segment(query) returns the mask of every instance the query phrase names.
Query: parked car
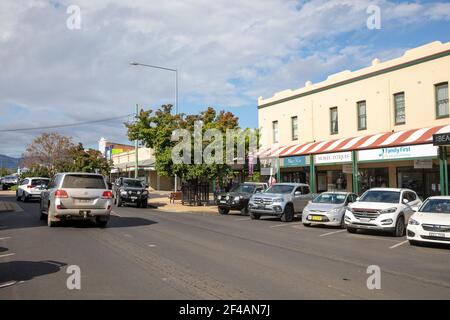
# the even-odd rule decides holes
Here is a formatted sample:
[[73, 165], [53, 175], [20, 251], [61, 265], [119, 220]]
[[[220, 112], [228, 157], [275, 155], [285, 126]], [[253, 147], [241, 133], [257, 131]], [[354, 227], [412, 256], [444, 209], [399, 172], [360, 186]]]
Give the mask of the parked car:
[[413, 190], [400, 188], [374, 188], [365, 192], [356, 202], [349, 204], [345, 214], [345, 222], [349, 233], [354, 233], [359, 229], [367, 229], [390, 232], [395, 236], [400, 237], [405, 234], [406, 224], [409, 218], [422, 203], [420, 199]]
[[18, 175], [14, 175], [16, 174], [12, 175], [4, 176], [1, 181], [1, 184], [2, 190], [7, 190], [13, 186], [18, 185], [19, 181]]
[[87, 173], [58, 173], [51, 181], [46, 190], [42, 192], [40, 203], [41, 220], [47, 219], [48, 226], [52, 227], [56, 226], [57, 222], [63, 220], [94, 220], [99, 227], [105, 227], [109, 220], [112, 207], [113, 197], [112, 191], [107, 189], [107, 185], [103, 176], [99, 174]]
[[124, 204], [128, 204], [130, 203], [134, 204], [138, 207], [146, 208], [148, 204], [148, 186], [146, 185], [139, 179], [125, 178], [122, 177], [117, 179], [113, 187], [114, 197], [114, 203], [119, 207]]
[[50, 181], [50, 178], [36, 177], [30, 177], [24, 179], [20, 182], [18, 187], [16, 191], [16, 197], [17, 201], [21, 201], [25, 202], [31, 199], [40, 199], [42, 191], [46, 189]]
[[308, 204], [303, 210], [302, 221], [305, 226], [309, 226], [313, 224], [317, 224], [333, 226], [339, 226], [345, 229], [345, 219], [344, 219], [346, 207], [351, 203], [356, 202], [357, 195], [349, 192], [324, 192], [308, 203]]
[[417, 212], [410, 217], [407, 227], [407, 238], [412, 246], [424, 242], [439, 243], [450, 244], [450, 196], [435, 196], [427, 199], [424, 202]]
[[229, 192], [220, 194], [217, 196], [217, 200], [218, 210], [220, 214], [228, 214], [230, 210], [236, 210], [241, 212], [241, 214], [248, 215], [248, 205], [250, 197], [254, 194], [264, 192], [269, 186], [265, 183], [246, 182], [239, 185], [234, 188]]
[[296, 213], [301, 213], [309, 201], [315, 198], [316, 195], [310, 193], [309, 185], [301, 183], [276, 183], [264, 192], [255, 194], [250, 198], [249, 207], [250, 215], [251, 219], [258, 219], [262, 216], [266, 215], [279, 217], [284, 222], [288, 222], [292, 221]]

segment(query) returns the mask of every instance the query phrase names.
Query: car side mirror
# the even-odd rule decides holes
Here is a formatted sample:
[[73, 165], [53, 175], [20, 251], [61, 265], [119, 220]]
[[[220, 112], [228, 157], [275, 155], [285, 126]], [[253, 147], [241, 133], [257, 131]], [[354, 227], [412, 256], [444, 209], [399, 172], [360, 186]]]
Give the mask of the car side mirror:
[[404, 199], [401, 201], [405, 204], [407, 204], [409, 202], [408, 199]]
[[358, 197], [357, 196], [356, 201], [359, 201], [360, 199], [360, 197]]
[[308, 204], [311, 204], [312, 202], [312, 200], [310, 200], [309, 199]]
[[296, 191], [294, 194], [294, 196], [299, 196], [303, 194], [300, 192], [300, 191]]
[[415, 206], [411, 207], [414, 212], [418, 212], [419, 208], [418, 206]]

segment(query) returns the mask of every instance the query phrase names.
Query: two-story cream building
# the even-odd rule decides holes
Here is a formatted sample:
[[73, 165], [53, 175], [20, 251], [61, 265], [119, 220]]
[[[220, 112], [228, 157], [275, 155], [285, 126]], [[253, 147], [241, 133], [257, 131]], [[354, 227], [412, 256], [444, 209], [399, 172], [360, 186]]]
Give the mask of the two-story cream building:
[[324, 81], [314, 84], [308, 81], [303, 88], [282, 91], [269, 98], [258, 98], [258, 118], [261, 131], [260, 157], [279, 158], [278, 182], [308, 182], [316, 192], [331, 190], [353, 190], [360, 193], [372, 187], [383, 186], [412, 188], [422, 196], [447, 193], [448, 185], [446, 156], [439, 160], [439, 148], [432, 145], [432, 134], [450, 131], [448, 84], [450, 77], [450, 43], [433, 42], [407, 51], [401, 57], [384, 62], [374, 59], [371, 66], [355, 71], [344, 71], [330, 76]]

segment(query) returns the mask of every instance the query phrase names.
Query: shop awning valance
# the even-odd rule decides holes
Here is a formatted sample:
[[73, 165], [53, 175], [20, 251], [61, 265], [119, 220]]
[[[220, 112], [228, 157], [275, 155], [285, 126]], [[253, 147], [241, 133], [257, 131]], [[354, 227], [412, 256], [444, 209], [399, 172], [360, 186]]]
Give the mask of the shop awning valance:
[[278, 146], [274, 146], [260, 150], [258, 154], [260, 158], [283, 157], [313, 154], [330, 153], [356, 150], [371, 149], [407, 145], [431, 143], [433, 134], [439, 133], [450, 132], [450, 125], [439, 126], [431, 127], [393, 132], [381, 133], [349, 138], [299, 144]]

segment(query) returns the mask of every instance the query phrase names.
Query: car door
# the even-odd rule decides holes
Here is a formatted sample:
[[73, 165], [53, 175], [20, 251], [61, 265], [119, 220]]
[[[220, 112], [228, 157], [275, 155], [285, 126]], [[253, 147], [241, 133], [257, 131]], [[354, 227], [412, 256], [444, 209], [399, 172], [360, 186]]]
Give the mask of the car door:
[[56, 175], [50, 182], [47, 187], [48, 188], [41, 193], [41, 198], [42, 206], [43, 210], [48, 211], [48, 207], [51, 197], [51, 192], [55, 192], [53, 191], [56, 190], [57, 184], [59, 180], [60, 175]]
[[27, 184], [28, 186], [29, 180], [30, 179], [25, 179], [21, 181], [18, 188], [18, 196], [22, 196], [26, 189]]
[[406, 218], [405, 216], [407, 222], [409, 218], [415, 211], [414, 208], [420, 204], [420, 200], [416, 193], [414, 192], [409, 191], [405, 192], [407, 193], [408, 200], [407, 207], [408, 208], [407, 213], [405, 211]]
[[[302, 202], [302, 188], [303, 187], [299, 186], [295, 188], [294, 189], [292, 193], [292, 200], [294, 208], [294, 212], [298, 212], [302, 210], [301, 204]], [[297, 195], [295, 194], [299, 192], [300, 194]]]

